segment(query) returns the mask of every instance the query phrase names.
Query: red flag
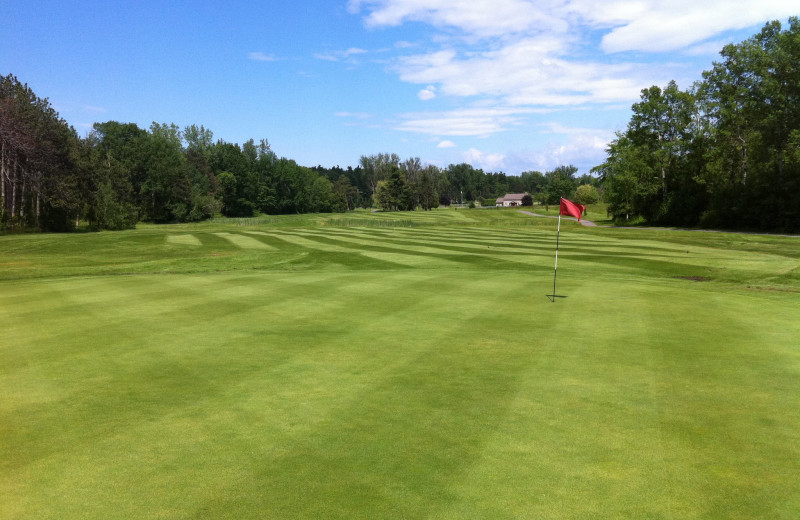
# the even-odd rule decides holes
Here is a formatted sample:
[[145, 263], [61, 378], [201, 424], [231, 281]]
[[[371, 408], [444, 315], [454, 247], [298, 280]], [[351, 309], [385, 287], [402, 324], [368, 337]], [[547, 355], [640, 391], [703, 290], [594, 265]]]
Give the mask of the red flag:
[[582, 215], [585, 210], [585, 206], [578, 204], [572, 202], [564, 198], [561, 198], [560, 205], [560, 215], [565, 215], [572, 216], [576, 218], [580, 221]]

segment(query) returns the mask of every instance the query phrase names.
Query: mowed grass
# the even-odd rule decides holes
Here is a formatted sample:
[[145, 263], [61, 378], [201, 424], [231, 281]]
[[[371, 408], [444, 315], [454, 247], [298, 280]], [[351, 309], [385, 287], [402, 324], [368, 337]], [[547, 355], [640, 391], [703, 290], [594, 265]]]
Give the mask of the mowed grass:
[[556, 222], [507, 210], [442, 210], [431, 212], [270, 217], [170, 226], [142, 226], [131, 232], [0, 237], [0, 518], [742, 518], [797, 519], [800, 507], [800, 238], [593, 228], [562, 222], [557, 302], [550, 302]]

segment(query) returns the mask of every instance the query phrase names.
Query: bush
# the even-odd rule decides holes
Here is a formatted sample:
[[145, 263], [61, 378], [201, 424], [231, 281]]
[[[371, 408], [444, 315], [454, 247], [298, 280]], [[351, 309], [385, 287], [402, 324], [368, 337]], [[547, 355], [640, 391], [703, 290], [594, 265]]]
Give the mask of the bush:
[[[54, 232], [70, 232], [75, 230], [75, 222], [71, 214], [67, 209], [60, 207], [54, 207], [46, 203], [42, 209], [42, 213], [40, 219], [40, 226], [42, 230]], [[12, 228], [20, 222], [16, 217], [9, 220], [8, 225]]]
[[599, 200], [599, 192], [595, 187], [588, 184], [585, 184], [578, 187], [575, 194], [576, 200], [579, 204], [585, 205], [597, 203]]
[[724, 225], [724, 221], [722, 217], [718, 211], [713, 209], [709, 209], [703, 212], [699, 220], [699, 226], [703, 228], [707, 228], [712, 229], [717, 228], [722, 228]]

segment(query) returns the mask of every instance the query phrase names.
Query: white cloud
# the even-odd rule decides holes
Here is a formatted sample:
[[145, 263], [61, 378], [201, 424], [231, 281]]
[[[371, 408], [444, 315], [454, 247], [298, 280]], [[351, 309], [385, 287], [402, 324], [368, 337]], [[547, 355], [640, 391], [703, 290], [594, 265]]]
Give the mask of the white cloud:
[[[425, 23], [441, 28], [457, 28], [478, 37], [493, 37], [522, 32], [538, 26], [557, 27], [566, 28], [565, 22], [548, 14], [549, 10], [541, 8], [537, 3], [524, 0], [503, 0], [479, 1], [445, 0], [351, 0], [349, 4], [351, 12], [360, 12], [363, 8], [369, 12], [364, 19], [367, 27], [398, 26], [407, 21], [413, 21]], [[549, 1], [544, 4], [554, 4]]]
[[542, 171], [552, 170], [555, 166], [572, 164], [584, 168], [583, 173], [587, 173], [585, 168], [602, 163], [606, 157], [605, 149], [614, 136], [613, 132], [609, 130], [567, 126], [557, 122], [551, 122], [541, 125], [541, 134], [546, 139], [534, 149], [522, 150], [506, 153], [504, 161], [504, 167], [511, 171], [523, 171], [532, 169]]
[[556, 121], [542, 124], [540, 133], [545, 141], [537, 140], [536, 148], [509, 150], [502, 153], [472, 147], [458, 154], [458, 160], [470, 163], [487, 171], [504, 171], [514, 173], [529, 170], [550, 171], [556, 166], [573, 164], [582, 167], [582, 172], [586, 173], [589, 166], [602, 163], [606, 159], [605, 148], [614, 135], [610, 130], [567, 126]]
[[442, 140], [437, 146], [437, 148], [453, 148], [458, 146], [452, 141], [448, 140]]
[[350, 0], [349, 7], [352, 13], [365, 12], [364, 21], [368, 27], [398, 26], [409, 21], [421, 22], [440, 29], [456, 29], [469, 36], [481, 38], [506, 38], [516, 35], [549, 34], [577, 34], [588, 29], [608, 31], [601, 44], [606, 52], [617, 52], [629, 50], [660, 52], [680, 49], [715, 36], [724, 31], [742, 29], [774, 19], [783, 19], [797, 14], [797, 2], [786, 0], [708, 0], [701, 2], [694, 0], [611, 0], [607, 2], [592, 0], [501, 0], [466, 2], [462, 0]]
[[[649, 0], [645, 2], [625, 2], [629, 4], [637, 4], [642, 8], [632, 12], [621, 26], [616, 27], [603, 37], [602, 48], [607, 52], [618, 52], [632, 50], [650, 52], [665, 52], [683, 49], [718, 35], [725, 31], [742, 29], [774, 19], [781, 19], [797, 14], [798, 8], [796, 3], [783, 0], [708, 0], [704, 2], [693, 0], [674, 0], [668, 3], [655, 0]], [[586, 12], [587, 18], [591, 19], [599, 13], [596, 8]], [[598, 3], [597, 7], [605, 7]]]
[[436, 97], [435, 90], [436, 92], [436, 87], [432, 85], [428, 85], [425, 89], [418, 91], [418, 98], [424, 101], [430, 100]]
[[614, 132], [608, 129], [595, 129], [576, 127], [569, 127], [557, 122], [551, 122], [544, 125], [543, 133], [547, 134], [567, 136], [566, 144], [561, 145], [562, 151], [580, 151], [583, 155], [603, 158], [608, 145], [615, 137]]
[[703, 42], [686, 48], [683, 53], [688, 56], [710, 56], [712, 57], [717, 56], [724, 47], [733, 42], [730, 40], [710, 40], [712, 41]]
[[314, 54], [314, 57], [321, 60], [337, 62], [347, 60], [355, 56], [368, 53], [368, 50], [353, 47], [348, 49], [340, 51], [334, 51], [326, 53], [318, 53]]
[[497, 153], [487, 153], [471, 147], [468, 151], [462, 153], [461, 156], [463, 161], [476, 166], [481, 169], [489, 171], [495, 171], [502, 170], [504, 167], [505, 155]]
[[[348, 0], [349, 12], [360, 14], [367, 28], [397, 27], [410, 22], [429, 26], [428, 34], [414, 36], [414, 50], [402, 41], [394, 48], [403, 50], [389, 64], [402, 82], [419, 85], [418, 97], [426, 101], [442, 94], [455, 103], [460, 97], [465, 108], [442, 112], [400, 114], [395, 129], [434, 136], [463, 136], [488, 137], [528, 123], [528, 115], [556, 109], [588, 108], [595, 111], [625, 107], [638, 100], [641, 90], [651, 85], [663, 85], [673, 79], [685, 84], [699, 78], [698, 62], [681, 58], [719, 52], [735, 31], [797, 14], [796, 2], [784, 0], [671, 0], [606, 0], [473, 0]], [[605, 148], [613, 133], [548, 124], [544, 129], [553, 138], [541, 146], [536, 156], [524, 158], [537, 164], [602, 162]], [[512, 156], [471, 150], [472, 159], [487, 164], [510, 163], [515, 156], [524, 157], [523, 151]]]
[[471, 136], [486, 137], [496, 133], [504, 131], [511, 127], [521, 125], [524, 119], [523, 115], [538, 112], [532, 109], [520, 108], [466, 108], [445, 112], [428, 112], [405, 114], [401, 116], [401, 121], [395, 128], [399, 130], [438, 136]]
[[342, 52], [345, 57], [349, 57], [353, 55], [364, 54], [368, 52], [367, 50], [359, 48], [352, 47]]
[[425, 54], [398, 58], [396, 68], [402, 81], [420, 84], [436, 84], [443, 93], [454, 96], [500, 96], [510, 105], [535, 105], [558, 106], [627, 101], [636, 99], [641, 89], [659, 81], [666, 83], [670, 78], [660, 69], [644, 65], [579, 62], [560, 57], [565, 43], [548, 38], [535, 38], [517, 41], [500, 49], [461, 55], [451, 49]]
[[261, 61], [270, 62], [279, 60], [272, 54], [268, 55], [262, 52], [249, 52], [248, 55], [248, 59], [257, 61]]

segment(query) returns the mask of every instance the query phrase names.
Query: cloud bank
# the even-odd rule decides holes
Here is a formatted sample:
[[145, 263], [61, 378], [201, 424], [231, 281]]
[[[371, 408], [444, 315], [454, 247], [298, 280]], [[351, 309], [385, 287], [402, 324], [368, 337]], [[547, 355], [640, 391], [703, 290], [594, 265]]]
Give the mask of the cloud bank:
[[[785, 0], [709, 0], [701, 3], [694, 0], [612, 0], [606, 3], [587, 0], [472, 0], [350, 0], [348, 10], [361, 16], [365, 25], [374, 30], [395, 28], [411, 23], [428, 28], [424, 44], [397, 45], [398, 53], [389, 68], [403, 82], [423, 86], [416, 96], [426, 103], [445, 98], [461, 105], [457, 109], [412, 112], [398, 117], [397, 130], [437, 136], [468, 136], [485, 138], [525, 125], [532, 114], [583, 109], [599, 110], [612, 106], [628, 106], [637, 100], [642, 89], [654, 84], [666, 84], [679, 71], [688, 69], [681, 62], [710, 51], [719, 52], [728, 32], [743, 29], [796, 14], [797, 6]], [[603, 149], [614, 133], [607, 131], [550, 126], [551, 135], [565, 142], [561, 152], [551, 147], [547, 154], [566, 156], [580, 149], [584, 154]], [[503, 155], [480, 153], [472, 158], [485, 164], [502, 163]]]

